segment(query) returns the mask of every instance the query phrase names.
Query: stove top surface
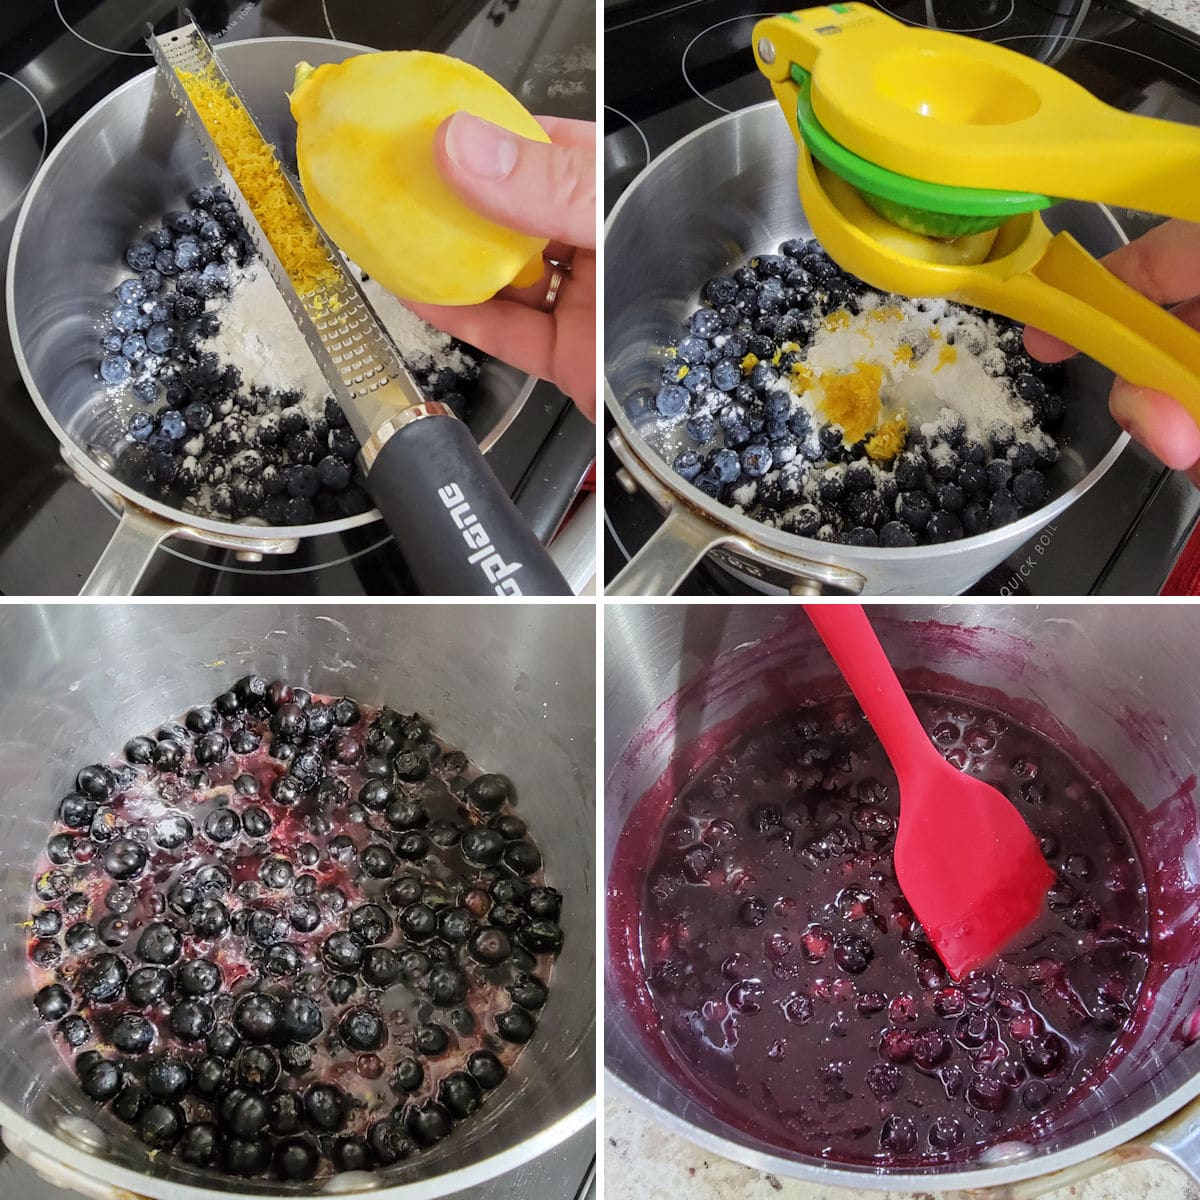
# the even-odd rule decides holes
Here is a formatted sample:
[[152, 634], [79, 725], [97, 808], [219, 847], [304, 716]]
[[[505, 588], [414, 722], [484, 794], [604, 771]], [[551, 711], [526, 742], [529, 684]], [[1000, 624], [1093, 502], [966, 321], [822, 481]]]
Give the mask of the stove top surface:
[[[645, 165], [684, 136], [721, 115], [772, 98], [756, 68], [750, 46], [754, 22], [777, 11], [750, 0], [610, 0], [606, 3], [605, 202], [607, 211]], [[1053, 65], [1107, 102], [1132, 112], [1200, 126], [1200, 38], [1122, 0], [867, 0], [873, 6], [911, 24], [929, 25], [1003, 44]], [[1101, 481], [1067, 512], [971, 590], [982, 595], [1154, 594], [1158, 591], [1200, 514], [1200, 496], [1185, 478], [1163, 468], [1137, 445], [1130, 445]], [[659, 525], [659, 516], [644, 495], [628, 496], [615, 480], [616, 459], [606, 454], [605, 577], [612, 578]], [[706, 559], [684, 582], [679, 594], [753, 594]], [[1138, 237], [1160, 219], [1128, 210], [1112, 210], [1128, 238]]]
[[[46, 155], [74, 122], [116, 86], [153, 65], [141, 35], [147, 21], [161, 32], [183, 24], [185, 6], [215, 41], [277, 36], [333, 38], [382, 48], [418, 48], [449, 52], [474, 62], [512, 90], [535, 113], [591, 119], [595, 113], [594, 8], [585, 0], [435, 0], [419, 5], [394, 4], [393, 0], [195, 0], [187, 6], [162, 0], [24, 0], [0, 6], [0, 265], [5, 265], [21, 199]], [[27, 393], [6, 332], [0, 338], [0, 595], [77, 593], [116, 527], [116, 514], [75, 480]], [[338, 595], [407, 593], [413, 590], [411, 577], [393, 542], [379, 526], [313, 539], [294, 554], [253, 564], [193, 543], [172, 540], [159, 550], [138, 589], [140, 594], [219, 595], [300, 594]], [[488, 459], [541, 538], [549, 540], [565, 517], [594, 456], [594, 427], [551, 385], [540, 384]], [[8, 330], [3, 298], [0, 294], [0, 327]]]

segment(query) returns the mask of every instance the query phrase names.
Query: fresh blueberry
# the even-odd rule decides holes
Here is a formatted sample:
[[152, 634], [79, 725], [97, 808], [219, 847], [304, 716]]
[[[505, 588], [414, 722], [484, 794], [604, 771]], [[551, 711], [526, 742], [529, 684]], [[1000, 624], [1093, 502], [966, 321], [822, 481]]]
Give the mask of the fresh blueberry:
[[130, 269], [139, 272], [155, 267], [155, 247], [148, 242], [135, 242], [128, 247], [125, 252], [125, 260]]
[[664, 417], [673, 418], [684, 416], [689, 410], [691, 403], [690, 393], [683, 386], [676, 384], [667, 384], [660, 388], [655, 398], [655, 406], [658, 412]]
[[132, 367], [129, 360], [122, 355], [107, 355], [101, 359], [100, 374], [103, 381], [111, 386], [118, 386], [128, 382], [132, 374]]
[[706, 339], [694, 336], [687, 336], [682, 339], [677, 348], [678, 359], [689, 366], [694, 366], [703, 363], [710, 347]]

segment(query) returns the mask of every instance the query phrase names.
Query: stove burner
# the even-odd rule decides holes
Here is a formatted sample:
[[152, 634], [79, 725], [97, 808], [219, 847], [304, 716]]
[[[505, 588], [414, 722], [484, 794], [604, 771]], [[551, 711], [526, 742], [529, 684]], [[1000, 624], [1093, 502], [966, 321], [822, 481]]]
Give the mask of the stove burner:
[[1200, 78], [1189, 74], [1170, 64], [1139, 51], [1101, 40], [1073, 35], [1062, 35], [1047, 39], [1044, 35], [1022, 34], [996, 38], [994, 44], [1003, 44], [1024, 41], [1043, 41], [1050, 40], [1056, 52], [1042, 61], [1055, 61], [1062, 56], [1057, 51], [1067, 43], [1082, 43], [1099, 46], [1118, 54], [1131, 55], [1156, 65], [1200, 87]]
[[605, 105], [604, 159], [605, 202], [607, 211], [636, 176], [651, 160], [650, 144], [645, 134], [630, 117], [609, 105]]
[[54, 8], [57, 15], [67, 32], [91, 48], [107, 53], [125, 57], [137, 57], [152, 58], [150, 50], [130, 50], [104, 45], [89, 38], [75, 29], [64, 13], [62, 6], [62, 0], [54, 0]]
[[[897, 12], [883, 0], [876, 0], [877, 7], [890, 15], [911, 25], [921, 25], [946, 31], [964, 34], [975, 34], [996, 28], [1006, 23], [1015, 11], [1015, 0], [983, 0], [982, 5], [965, 6], [958, 0], [923, 0], [925, 15], [924, 21], [914, 20]], [[955, 21], [966, 21], [985, 19], [991, 23], [973, 24], [956, 24]], [[964, 6], [982, 10], [971, 14], [962, 12]], [[1007, 10], [997, 18], [996, 13], [1004, 8], [1007, 2]]]
[[[7, 123], [7, 131], [0, 139], [4, 151], [0, 156], [0, 231], [9, 217], [14, 215], [46, 155], [48, 147], [48, 124], [45, 110], [36, 94], [22, 81], [7, 73], [0, 71], [0, 80], [16, 85], [28, 98], [28, 102], [19, 99], [15, 118]], [[23, 137], [32, 124], [35, 114], [41, 125], [41, 142], [35, 156], [33, 145]], [[0, 254], [4, 251], [4, 242], [0, 240]], [[0, 100], [6, 99], [5, 93], [0, 90]]]
[[[765, 84], [758, 72], [751, 47], [753, 26], [761, 18], [777, 15], [773, 12], [759, 12], [726, 19], [708, 27], [692, 38], [684, 50], [681, 61], [681, 70], [686, 83], [700, 100], [724, 114], [739, 110], [764, 99]], [[706, 95], [705, 91], [712, 91], [729, 103], [720, 103]], [[689, 57], [693, 60], [690, 67], [696, 78], [689, 73]]]

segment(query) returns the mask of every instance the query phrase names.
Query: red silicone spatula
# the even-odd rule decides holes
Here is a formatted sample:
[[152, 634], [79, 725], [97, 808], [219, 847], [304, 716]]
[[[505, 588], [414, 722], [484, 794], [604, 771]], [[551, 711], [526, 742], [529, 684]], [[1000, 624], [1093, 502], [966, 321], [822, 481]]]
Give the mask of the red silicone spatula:
[[916, 716], [861, 606], [838, 603], [805, 606], [808, 614], [880, 740], [897, 775], [900, 787], [900, 821], [894, 849], [895, 872], [902, 891], [954, 980], [991, 959], [1039, 914], [1054, 876], [1041, 854], [1038, 842], [1013, 804], [999, 790], [956, 769], [941, 756]]

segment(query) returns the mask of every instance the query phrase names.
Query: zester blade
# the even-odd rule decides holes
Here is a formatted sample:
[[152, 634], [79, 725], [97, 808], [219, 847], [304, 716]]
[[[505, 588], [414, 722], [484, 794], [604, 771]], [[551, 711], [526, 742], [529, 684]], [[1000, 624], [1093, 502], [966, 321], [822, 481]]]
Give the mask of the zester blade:
[[[450, 416], [446, 407], [428, 401], [402, 361], [397, 350], [341, 256], [313, 218], [303, 198], [218, 61], [205, 35], [193, 22], [159, 36], [150, 31], [146, 40], [172, 95], [228, 193], [272, 279], [290, 311], [369, 459], [375, 433], [431, 411]], [[283, 265], [179, 77], [180, 72], [204, 76], [227, 89], [228, 97], [243, 111], [254, 132], [271, 155], [283, 184], [296, 200], [296, 217], [308, 226], [328, 259], [327, 281], [301, 294]]]

